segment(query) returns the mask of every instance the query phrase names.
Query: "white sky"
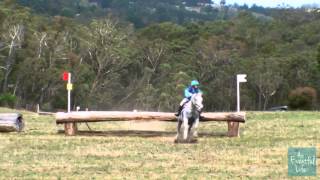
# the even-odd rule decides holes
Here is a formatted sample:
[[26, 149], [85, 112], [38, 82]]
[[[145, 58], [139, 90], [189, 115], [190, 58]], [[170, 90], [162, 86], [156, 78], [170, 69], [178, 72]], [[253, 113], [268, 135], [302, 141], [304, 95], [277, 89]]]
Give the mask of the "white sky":
[[[302, 5], [307, 4], [311, 4], [315, 3], [320, 4], [320, 0], [226, 0], [227, 5], [228, 4], [232, 4], [236, 3], [240, 5], [242, 5], [245, 3], [250, 6], [254, 4], [261, 6], [268, 7], [277, 7], [280, 3], [280, 5], [284, 3], [294, 7], [299, 7]], [[214, 2], [218, 3], [221, 1], [217, 0], [214, 0]]]

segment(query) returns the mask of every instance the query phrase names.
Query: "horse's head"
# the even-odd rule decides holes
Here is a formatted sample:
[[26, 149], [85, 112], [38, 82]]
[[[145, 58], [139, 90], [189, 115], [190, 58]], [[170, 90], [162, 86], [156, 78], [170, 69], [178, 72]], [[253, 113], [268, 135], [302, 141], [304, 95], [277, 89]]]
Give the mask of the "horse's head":
[[197, 93], [192, 95], [191, 100], [192, 106], [193, 106], [198, 110], [196, 111], [201, 111], [203, 107], [203, 103], [201, 102], [203, 102], [202, 93]]

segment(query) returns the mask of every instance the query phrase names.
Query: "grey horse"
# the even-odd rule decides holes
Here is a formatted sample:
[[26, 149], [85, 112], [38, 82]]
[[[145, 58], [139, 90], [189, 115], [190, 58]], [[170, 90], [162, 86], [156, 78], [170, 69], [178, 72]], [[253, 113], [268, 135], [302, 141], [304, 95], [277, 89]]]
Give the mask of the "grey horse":
[[192, 95], [191, 100], [185, 104], [183, 109], [178, 119], [177, 134], [174, 141], [176, 143], [181, 142], [181, 136], [183, 138], [182, 142], [191, 142], [193, 139], [193, 137], [197, 137], [197, 130], [199, 123], [200, 113], [203, 107], [202, 100], [203, 102], [202, 93], [197, 93]]

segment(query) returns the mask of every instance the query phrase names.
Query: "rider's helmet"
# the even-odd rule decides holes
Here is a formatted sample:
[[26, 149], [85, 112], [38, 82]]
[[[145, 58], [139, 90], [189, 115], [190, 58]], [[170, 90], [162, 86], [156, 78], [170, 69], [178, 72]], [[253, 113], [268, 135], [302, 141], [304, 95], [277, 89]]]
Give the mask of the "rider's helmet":
[[200, 84], [198, 80], [192, 80], [190, 85], [193, 86], [199, 86], [199, 84]]

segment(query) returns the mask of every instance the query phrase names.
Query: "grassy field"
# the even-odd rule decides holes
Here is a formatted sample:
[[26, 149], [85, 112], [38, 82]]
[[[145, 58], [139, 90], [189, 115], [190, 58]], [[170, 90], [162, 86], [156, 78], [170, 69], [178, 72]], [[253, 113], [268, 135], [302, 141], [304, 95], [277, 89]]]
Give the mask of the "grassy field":
[[[20, 111], [24, 116], [26, 127], [24, 133], [0, 133], [0, 179], [142, 179], [291, 179], [287, 175], [287, 152], [289, 147], [317, 147], [318, 167], [317, 166], [318, 177], [311, 177], [310, 179], [319, 179], [320, 167], [320, 116], [319, 112], [276, 112], [272, 113], [248, 112], [246, 124], [241, 124], [241, 138], [229, 138], [225, 136], [227, 127], [226, 123], [214, 122], [200, 124], [200, 136], [198, 144], [173, 144], [173, 138], [176, 124], [163, 122], [145, 123], [123, 122], [109, 122], [89, 124], [92, 129], [99, 132], [93, 133], [88, 132], [74, 137], [66, 137], [57, 131], [63, 127], [56, 126], [54, 117], [42, 116], [28, 112]], [[81, 124], [79, 130], [89, 131], [86, 124]], [[12, 110], [1, 108], [0, 112], [8, 112]]]

